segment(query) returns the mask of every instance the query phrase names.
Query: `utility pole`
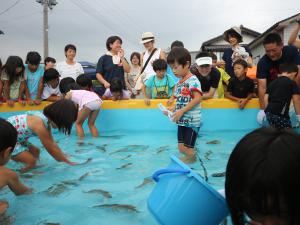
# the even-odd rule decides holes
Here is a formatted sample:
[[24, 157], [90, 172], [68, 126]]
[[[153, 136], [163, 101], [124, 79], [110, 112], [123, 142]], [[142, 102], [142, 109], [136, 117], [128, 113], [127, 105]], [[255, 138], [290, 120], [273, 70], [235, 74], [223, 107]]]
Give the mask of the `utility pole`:
[[48, 57], [49, 50], [48, 41], [48, 32], [49, 28], [48, 23], [48, 7], [51, 11], [53, 9], [53, 5], [54, 7], [57, 3], [56, 0], [36, 0], [36, 2], [40, 3], [43, 7], [43, 38], [44, 54], [44, 58]]

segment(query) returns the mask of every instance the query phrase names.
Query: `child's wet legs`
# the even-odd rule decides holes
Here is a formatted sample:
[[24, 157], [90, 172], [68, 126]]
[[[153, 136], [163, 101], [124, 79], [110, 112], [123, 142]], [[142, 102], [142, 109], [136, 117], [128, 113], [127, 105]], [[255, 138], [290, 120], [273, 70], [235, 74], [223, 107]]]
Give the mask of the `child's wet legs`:
[[98, 137], [99, 135], [98, 131], [95, 125], [95, 122], [99, 113], [99, 110], [94, 110], [96, 111], [92, 111], [89, 116], [88, 121], [88, 125], [91, 133], [93, 137]]
[[91, 111], [91, 110], [85, 107], [83, 109], [78, 112], [78, 115], [76, 123], [76, 127], [77, 135], [81, 138], [85, 137], [84, 136], [84, 131], [82, 126], [84, 122], [89, 115]]
[[17, 155], [12, 157], [13, 160], [17, 162], [21, 162], [21, 163], [25, 164], [25, 167], [20, 170], [23, 174], [24, 173], [35, 167], [37, 162], [37, 158], [30, 152], [29, 151], [26, 151], [22, 152]]

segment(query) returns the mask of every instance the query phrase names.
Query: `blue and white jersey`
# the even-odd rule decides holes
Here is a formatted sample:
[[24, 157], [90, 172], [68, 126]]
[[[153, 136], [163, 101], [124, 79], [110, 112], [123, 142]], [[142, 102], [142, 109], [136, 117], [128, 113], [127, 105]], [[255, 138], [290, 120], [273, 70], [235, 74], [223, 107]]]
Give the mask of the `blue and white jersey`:
[[[188, 78], [189, 79], [183, 81], [179, 81], [176, 86], [175, 93], [176, 100], [177, 98], [175, 112], [180, 109], [186, 106], [194, 97], [193, 92], [196, 91], [202, 94], [201, 87], [201, 85], [199, 81], [196, 76], [192, 75], [192, 76]], [[192, 109], [185, 113], [183, 115], [177, 123], [179, 126], [194, 127], [200, 127], [201, 121], [201, 108], [200, 104], [196, 104]]]

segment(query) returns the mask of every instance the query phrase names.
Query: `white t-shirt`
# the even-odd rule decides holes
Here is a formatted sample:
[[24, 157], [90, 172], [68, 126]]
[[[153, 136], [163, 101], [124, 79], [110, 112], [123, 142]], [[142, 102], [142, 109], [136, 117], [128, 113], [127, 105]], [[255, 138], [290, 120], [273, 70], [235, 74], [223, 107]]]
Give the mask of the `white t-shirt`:
[[61, 77], [59, 78], [62, 79], [66, 77], [71, 77], [76, 80], [76, 78], [80, 75], [84, 73], [84, 71], [80, 63], [76, 62], [75, 64], [71, 65], [67, 64], [66, 61], [64, 61], [56, 64], [56, 69], [59, 73]]
[[49, 98], [52, 95], [60, 96], [61, 94], [59, 88], [59, 84], [56, 88], [52, 88], [50, 85], [46, 84], [45, 83], [42, 95], [42, 99], [44, 100]]

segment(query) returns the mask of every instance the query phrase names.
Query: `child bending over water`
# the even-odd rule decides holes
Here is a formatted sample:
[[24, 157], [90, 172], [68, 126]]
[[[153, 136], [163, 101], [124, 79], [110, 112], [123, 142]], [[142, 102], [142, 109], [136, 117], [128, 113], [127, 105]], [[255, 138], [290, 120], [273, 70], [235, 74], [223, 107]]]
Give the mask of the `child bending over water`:
[[54, 140], [51, 133], [51, 128], [58, 129], [66, 134], [70, 134], [73, 123], [77, 120], [77, 109], [74, 103], [69, 100], [60, 100], [44, 108], [43, 112], [34, 111], [19, 115], [9, 117], [7, 121], [11, 123], [16, 129], [18, 133], [16, 146], [14, 151], [12, 154], [12, 159], [17, 162], [25, 163], [25, 167], [21, 169], [21, 172], [26, 172], [35, 166], [40, 153], [39, 149], [28, 141], [29, 138], [33, 136], [37, 136], [50, 155], [58, 161], [67, 163], [73, 166], [75, 163], [69, 161]]

